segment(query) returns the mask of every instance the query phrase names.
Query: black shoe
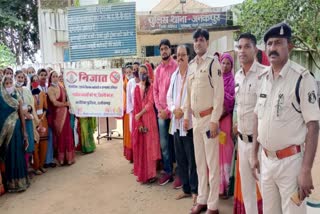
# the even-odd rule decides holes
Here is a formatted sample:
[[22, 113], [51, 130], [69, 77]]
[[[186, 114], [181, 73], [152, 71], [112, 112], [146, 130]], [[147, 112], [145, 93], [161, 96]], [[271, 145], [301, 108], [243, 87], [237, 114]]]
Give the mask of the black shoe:
[[55, 163], [51, 163], [48, 165], [52, 168], [54, 168], [58, 165]]
[[43, 168], [44, 167], [45, 168], [49, 168], [50, 166], [50, 164], [44, 164]]

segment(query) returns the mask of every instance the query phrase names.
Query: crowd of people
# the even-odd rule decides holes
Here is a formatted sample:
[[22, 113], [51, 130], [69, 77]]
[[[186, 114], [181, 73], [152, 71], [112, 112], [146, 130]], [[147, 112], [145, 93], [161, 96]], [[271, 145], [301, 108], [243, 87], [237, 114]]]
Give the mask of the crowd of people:
[[[191, 197], [194, 205], [198, 203], [207, 204], [209, 188], [206, 184], [210, 183], [211, 188], [218, 188], [217, 196], [211, 195], [211, 207], [216, 207], [218, 195], [221, 199], [227, 199], [233, 195], [234, 189], [235, 163], [236, 159], [235, 146], [236, 142], [233, 131], [233, 119], [235, 100], [234, 60], [230, 53], [214, 54], [218, 57], [208, 56], [206, 47], [199, 47], [207, 54], [203, 60], [203, 79], [207, 79], [208, 84], [206, 88], [202, 82], [189, 83], [194, 74], [194, 70], [197, 65], [196, 59], [190, 62], [190, 51], [187, 46], [183, 45], [178, 46], [175, 53], [176, 59], [171, 54], [171, 45], [169, 40], [165, 39], [160, 41], [159, 47], [162, 59], [155, 71], [147, 60], [144, 65], [138, 62], [128, 63], [123, 67], [124, 93], [124, 100], [126, 111], [123, 118], [124, 122], [124, 157], [133, 164], [132, 173], [137, 177], [137, 181], [143, 184], [154, 183], [157, 179], [160, 186], [173, 182], [173, 188], [178, 189], [182, 188], [182, 192], [176, 196], [176, 200]], [[214, 108], [217, 113], [214, 117], [220, 129], [218, 144], [215, 139], [203, 132], [209, 130], [209, 121], [211, 117], [198, 121], [194, 118], [202, 118], [212, 113]], [[199, 99], [191, 108], [190, 99], [197, 99], [189, 93], [191, 84], [197, 84], [192, 87], [204, 87], [198, 94]], [[208, 76], [208, 65], [214, 66], [211, 72], [222, 72], [217, 76], [222, 77], [219, 82], [213, 81], [210, 87]], [[252, 51], [250, 64], [254, 62], [263, 68], [256, 60], [268, 65], [268, 61], [260, 61], [266, 59], [266, 55], [260, 51], [261, 56]], [[197, 31], [194, 35], [194, 40], [209, 40], [209, 34], [205, 31]], [[237, 213], [241, 213], [244, 208], [241, 189], [237, 198]], [[195, 116], [195, 108], [201, 109], [205, 106], [212, 106], [213, 102], [215, 106], [213, 108], [209, 107], [207, 111], [200, 111], [199, 116]], [[250, 41], [251, 37], [244, 33], [244, 39]], [[219, 99], [213, 101], [214, 97], [220, 92]], [[157, 172], [160, 168], [160, 177], [157, 178]], [[201, 102], [202, 97], [207, 101]], [[223, 102], [223, 106], [217, 106]], [[200, 187], [200, 194], [197, 193]], [[199, 144], [203, 140], [203, 145]], [[209, 95], [210, 91], [214, 93]]]
[[[239, 36], [237, 42], [237, 52], [241, 68], [235, 73], [234, 68], [234, 58], [228, 53], [216, 53], [212, 55], [208, 54], [209, 34], [205, 29], [197, 29], [193, 35], [195, 58], [190, 61], [189, 49], [184, 45], [179, 45], [173, 58], [169, 39], [160, 40], [159, 48], [162, 61], [154, 71], [149, 64], [129, 63], [124, 67], [124, 89], [126, 110], [124, 118], [124, 155], [133, 165], [132, 173], [136, 176], [137, 182], [148, 184], [157, 181], [162, 186], [173, 181], [173, 188], [183, 190], [176, 196], [177, 200], [184, 198], [192, 198], [191, 214], [197, 214], [206, 210], [206, 214], [219, 214], [218, 201], [234, 196], [234, 213], [240, 214], [271, 213], [299, 214], [306, 213], [305, 198], [309, 196], [313, 188], [312, 183], [311, 170], [316, 149], [318, 137], [320, 113], [316, 93], [316, 83], [309, 71], [289, 59], [289, 54], [293, 47], [291, 40], [291, 28], [283, 22], [270, 28], [265, 35], [266, 53], [258, 49], [256, 37], [250, 33], [244, 33]], [[291, 198], [296, 192], [296, 201]], [[302, 98], [296, 99], [297, 94]]]
[[50, 68], [46, 69], [40, 68], [37, 73], [33, 67], [15, 71], [9, 67], [0, 71], [1, 86], [0, 91], [0, 167], [1, 171], [0, 176], [0, 195], [6, 192], [21, 192], [26, 190], [30, 184], [30, 180], [36, 175], [40, 175], [47, 172], [48, 168], [54, 168], [57, 166], [72, 165], [75, 161], [75, 151], [78, 150], [84, 153], [92, 153], [95, 149], [95, 142], [93, 137], [96, 127], [96, 122], [95, 118], [78, 118], [73, 114], [68, 101], [66, 91], [60, 74]]

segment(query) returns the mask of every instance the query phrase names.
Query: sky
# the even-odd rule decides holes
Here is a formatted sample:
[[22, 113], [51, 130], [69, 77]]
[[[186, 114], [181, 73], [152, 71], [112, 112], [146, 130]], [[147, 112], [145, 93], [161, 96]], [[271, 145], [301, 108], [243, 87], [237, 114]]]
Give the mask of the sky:
[[[124, 0], [127, 1], [136, 1], [137, 11], [149, 11], [161, 1], [159, 0]], [[198, 1], [206, 4], [213, 7], [217, 7], [229, 5], [240, 3], [244, 1], [245, 0], [196, 0]]]

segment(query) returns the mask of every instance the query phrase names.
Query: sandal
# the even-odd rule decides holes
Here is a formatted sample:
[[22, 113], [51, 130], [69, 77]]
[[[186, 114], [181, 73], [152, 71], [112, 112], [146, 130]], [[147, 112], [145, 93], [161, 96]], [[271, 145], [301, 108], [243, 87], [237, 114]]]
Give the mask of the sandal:
[[42, 175], [43, 173], [38, 169], [39, 170], [35, 170], [33, 173], [36, 175]]
[[191, 194], [188, 194], [183, 192], [181, 193], [178, 195], [177, 195], [175, 199], [178, 200], [185, 198], [191, 197]]
[[69, 166], [75, 163], [75, 161], [68, 161], [67, 165]]
[[193, 204], [194, 205], [198, 204], [197, 203], [197, 194], [192, 194]]
[[42, 168], [38, 169], [43, 173], [46, 173], [48, 171], [46, 169]]
[[157, 178], [155, 177], [148, 180], [149, 185], [150, 184], [154, 183], [155, 181], [156, 183]]

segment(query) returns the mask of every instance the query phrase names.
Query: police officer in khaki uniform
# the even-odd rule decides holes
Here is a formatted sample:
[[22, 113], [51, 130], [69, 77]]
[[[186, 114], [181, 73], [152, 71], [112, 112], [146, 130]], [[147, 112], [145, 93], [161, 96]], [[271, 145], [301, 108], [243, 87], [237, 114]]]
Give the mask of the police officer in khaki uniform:
[[[199, 29], [193, 33], [194, 44], [194, 48], [197, 55], [190, 63], [189, 68], [192, 73], [188, 79], [187, 96], [183, 107], [184, 113], [184, 128], [188, 129], [188, 112], [192, 111], [193, 117], [192, 119], [193, 123], [194, 147], [198, 178], [198, 193], [197, 204], [191, 210], [191, 214], [197, 214], [204, 210], [208, 209], [206, 214], [218, 214], [219, 184], [219, 153], [218, 128], [219, 120], [223, 110], [224, 93], [224, 89], [222, 76], [219, 63], [216, 57], [213, 62], [213, 57], [208, 54], [207, 50], [209, 43], [209, 34], [207, 30]], [[209, 181], [208, 178], [208, 167], [209, 169]]]
[[286, 23], [280, 23], [270, 28], [266, 33], [264, 37], [268, 57], [271, 65], [261, 76], [261, 86], [255, 110], [256, 115], [254, 122], [254, 127], [258, 127], [254, 133], [254, 145], [253, 152], [254, 172], [259, 169], [259, 162], [257, 157], [257, 153], [260, 143], [262, 147], [261, 158], [261, 183], [263, 203], [263, 214], [306, 214], [306, 205], [304, 199], [309, 196], [313, 187], [311, 172], [318, 141], [320, 112], [317, 102], [317, 92], [316, 83], [310, 72], [298, 64], [289, 59], [289, 54], [293, 47], [291, 40], [291, 29]]
[[256, 188], [256, 183], [255, 179], [252, 175], [252, 161], [251, 156], [253, 137], [253, 127], [252, 123], [254, 116], [254, 110], [258, 95], [259, 84], [258, 77], [267, 68], [255, 61], [255, 56], [257, 52], [256, 44], [257, 42], [255, 36], [249, 33], [244, 33], [239, 36], [237, 47], [239, 60], [241, 68], [235, 75], [236, 106], [237, 116], [237, 124], [235, 128], [238, 133], [239, 168], [241, 180], [241, 187], [244, 205], [246, 213], [251, 214], [257, 214], [258, 212]]

